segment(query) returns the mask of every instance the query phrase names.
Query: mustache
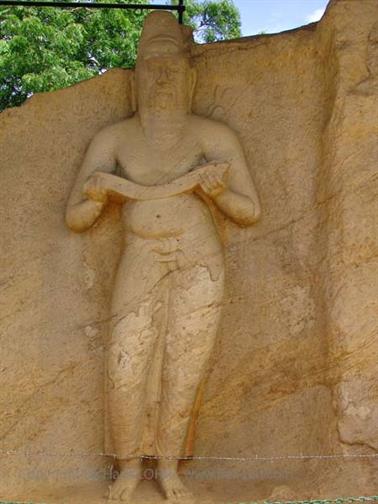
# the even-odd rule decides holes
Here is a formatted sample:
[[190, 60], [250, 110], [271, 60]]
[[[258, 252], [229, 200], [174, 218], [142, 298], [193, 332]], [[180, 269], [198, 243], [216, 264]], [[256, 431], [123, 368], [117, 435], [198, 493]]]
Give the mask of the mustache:
[[164, 108], [168, 108], [171, 106], [176, 106], [178, 101], [177, 95], [173, 89], [161, 89], [154, 92], [150, 93], [147, 101], [148, 105], [153, 106], [158, 106], [156, 105], [164, 106]]

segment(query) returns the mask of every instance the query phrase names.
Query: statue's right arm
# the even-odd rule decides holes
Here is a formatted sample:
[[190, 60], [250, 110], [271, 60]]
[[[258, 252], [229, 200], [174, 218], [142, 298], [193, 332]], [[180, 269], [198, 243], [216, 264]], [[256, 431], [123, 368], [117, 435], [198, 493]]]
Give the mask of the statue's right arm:
[[116, 163], [114, 141], [114, 136], [110, 134], [108, 127], [95, 136], [87, 150], [84, 160], [70, 195], [67, 206], [66, 215], [66, 223], [69, 228], [76, 232], [82, 232], [88, 229], [93, 225], [100, 215], [107, 201], [107, 193], [99, 188], [96, 195], [91, 198], [84, 196], [83, 191], [84, 185], [87, 179], [97, 171], [111, 173], [116, 168]]

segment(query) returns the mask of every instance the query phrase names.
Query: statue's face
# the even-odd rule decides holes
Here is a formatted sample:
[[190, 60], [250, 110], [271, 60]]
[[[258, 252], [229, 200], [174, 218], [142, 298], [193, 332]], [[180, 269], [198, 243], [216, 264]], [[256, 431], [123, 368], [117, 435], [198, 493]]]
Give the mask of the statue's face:
[[190, 107], [190, 68], [188, 60], [180, 53], [176, 52], [155, 54], [153, 52], [139, 59], [137, 64], [136, 75], [137, 95], [138, 107], [141, 112], [154, 112], [171, 111], [187, 113]]

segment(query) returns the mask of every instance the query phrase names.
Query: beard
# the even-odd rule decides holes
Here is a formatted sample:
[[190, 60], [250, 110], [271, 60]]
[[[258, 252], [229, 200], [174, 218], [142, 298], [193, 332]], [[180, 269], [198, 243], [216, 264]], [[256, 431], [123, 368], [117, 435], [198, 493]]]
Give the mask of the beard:
[[186, 91], [179, 89], [171, 85], [157, 85], [150, 87], [148, 91], [138, 96], [139, 100], [139, 114], [144, 131], [150, 142], [159, 148], [172, 148], [178, 141], [182, 135], [182, 132], [188, 119], [188, 115], [190, 108], [189, 102]]
[[170, 100], [169, 104], [159, 96], [151, 107], [144, 107], [139, 110], [139, 114], [144, 131], [150, 141], [157, 146], [166, 148], [170, 148], [176, 144], [182, 137], [182, 132], [187, 122], [188, 118], [187, 108], [178, 108], [174, 102]]
[[157, 128], [168, 129], [187, 117], [189, 109], [189, 105], [183, 97], [178, 97], [174, 91], [168, 90], [158, 91], [154, 94], [151, 94], [141, 107], [139, 107], [139, 113], [145, 120], [151, 123], [155, 123]]
[[148, 102], [148, 108], [152, 111], [156, 112], [163, 111], [172, 111], [177, 110], [177, 98], [174, 92], [170, 90], [164, 91], [160, 90], [155, 93], [150, 95]]
[[187, 113], [189, 109], [188, 97], [186, 91], [186, 90], [177, 89], [174, 85], [154, 85], [140, 95], [138, 97], [139, 110], [145, 111], [152, 115], [180, 112]]

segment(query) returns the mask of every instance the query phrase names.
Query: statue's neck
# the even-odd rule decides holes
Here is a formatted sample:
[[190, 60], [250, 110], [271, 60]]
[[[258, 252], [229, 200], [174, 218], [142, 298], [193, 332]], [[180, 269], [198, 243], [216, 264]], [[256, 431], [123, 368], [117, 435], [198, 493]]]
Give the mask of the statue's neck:
[[153, 112], [150, 111], [138, 114], [143, 133], [148, 143], [155, 148], [162, 150], [166, 150], [172, 148], [182, 139], [185, 126], [188, 119], [188, 115], [180, 111], [165, 111]]

